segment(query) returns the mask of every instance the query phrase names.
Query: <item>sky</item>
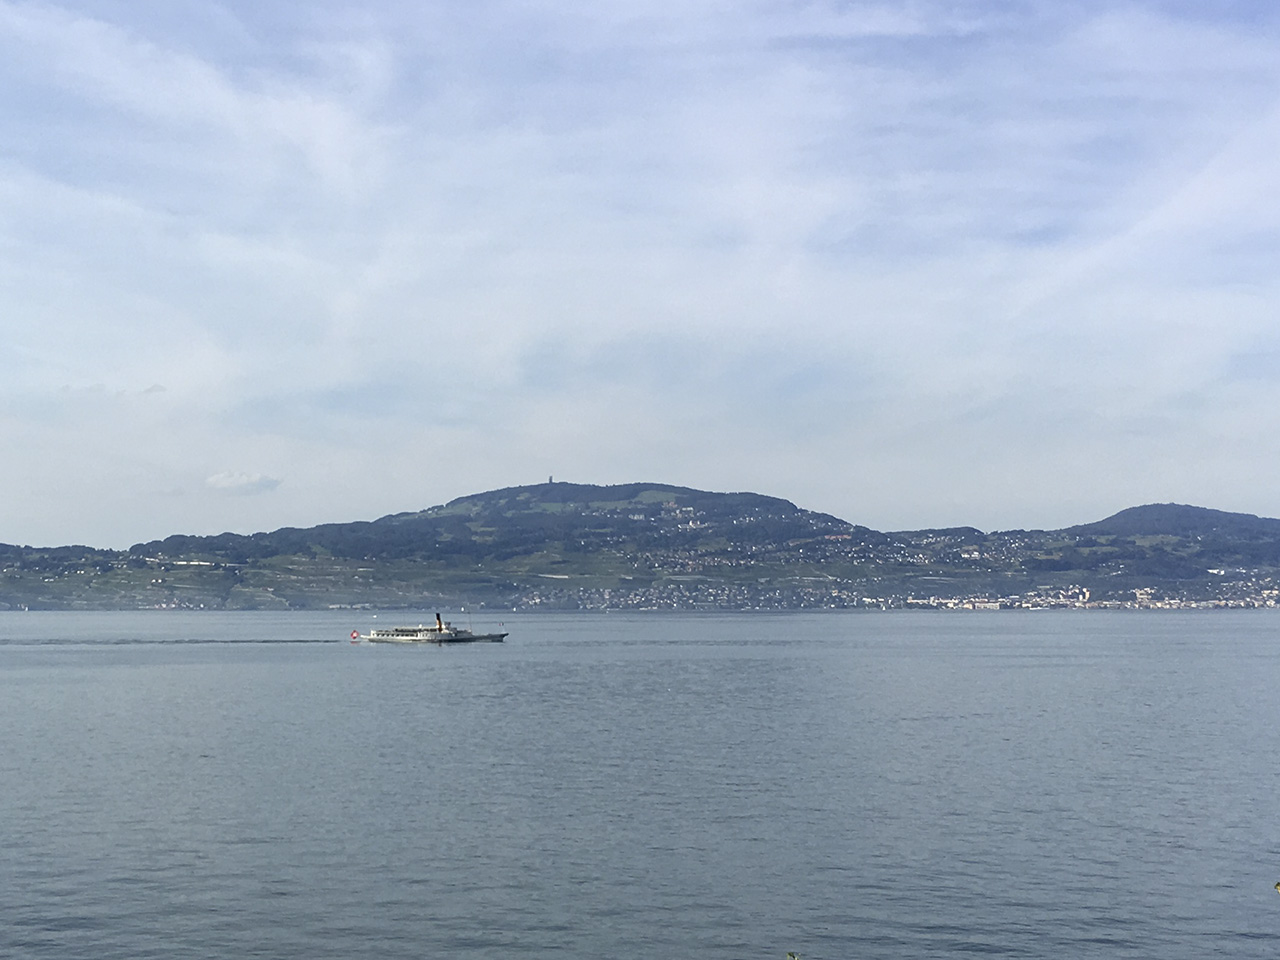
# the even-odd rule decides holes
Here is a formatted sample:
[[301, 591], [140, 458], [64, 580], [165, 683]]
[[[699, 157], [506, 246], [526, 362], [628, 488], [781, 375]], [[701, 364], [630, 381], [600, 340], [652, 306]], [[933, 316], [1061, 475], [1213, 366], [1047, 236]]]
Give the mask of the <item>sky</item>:
[[983, 529], [1050, 528], [1099, 519], [1131, 504], [1172, 501], [1280, 517], [1280, 5], [1262, 0], [898, 0], [631, 0], [623, 5], [575, 0], [318, 0], [298, 5], [239, 0], [0, 0], [0, 530], [0, 542], [118, 547], [174, 533], [242, 532], [373, 518], [495, 488], [555, 479], [587, 483], [646, 481], [769, 494], [883, 530], [969, 524]]

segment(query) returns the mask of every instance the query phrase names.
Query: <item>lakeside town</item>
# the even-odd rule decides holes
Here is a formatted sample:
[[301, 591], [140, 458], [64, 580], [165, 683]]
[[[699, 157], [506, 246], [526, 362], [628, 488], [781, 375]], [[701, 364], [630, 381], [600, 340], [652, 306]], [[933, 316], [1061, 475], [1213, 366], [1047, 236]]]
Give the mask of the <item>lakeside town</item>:
[[988, 593], [948, 595], [887, 592], [882, 595], [869, 595], [833, 585], [821, 588], [796, 585], [773, 587], [701, 583], [668, 583], [661, 586], [626, 591], [600, 590], [535, 589], [522, 595], [512, 609], [523, 611], [554, 609], [657, 611], [740, 610], [919, 610], [948, 611], [1079, 610], [1176, 610], [1265, 609], [1280, 606], [1280, 584], [1268, 576], [1225, 583], [1219, 596], [1167, 596], [1157, 587], [1138, 587], [1127, 597], [1095, 597], [1088, 588], [1074, 584], [1060, 589], [1034, 589], [1021, 594], [995, 595]]

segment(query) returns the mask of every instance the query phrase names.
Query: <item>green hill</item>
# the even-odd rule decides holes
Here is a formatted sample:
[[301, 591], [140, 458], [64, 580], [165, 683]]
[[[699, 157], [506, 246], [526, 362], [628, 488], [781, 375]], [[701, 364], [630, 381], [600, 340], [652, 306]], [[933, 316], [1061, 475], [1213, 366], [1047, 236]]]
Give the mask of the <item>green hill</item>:
[[352, 560], [387, 561], [409, 560], [459, 563], [509, 560], [552, 551], [575, 555], [666, 550], [704, 550], [711, 544], [748, 551], [767, 551], [773, 544], [830, 533], [872, 532], [824, 514], [803, 510], [785, 500], [752, 493], [712, 493], [662, 484], [593, 485], [552, 483], [508, 488], [463, 497], [423, 511], [390, 515], [373, 521], [284, 529], [250, 535], [225, 534], [209, 537], [176, 536], [133, 546], [130, 555], [199, 558], [239, 563], [286, 555], [323, 555]]
[[966, 527], [885, 533], [757, 493], [717, 493], [658, 483], [609, 485], [549, 483], [476, 493], [428, 509], [371, 520], [247, 534], [177, 535], [116, 551], [79, 546], [36, 548], [0, 544], [0, 608], [304, 608], [358, 606], [416, 608], [482, 606], [524, 609], [777, 609], [849, 607], [1224, 603], [1271, 606], [1280, 601], [1280, 521], [1177, 504], [1150, 504], [1121, 511], [1103, 520], [1055, 531], [988, 532]]
[[1201, 507], [1170, 503], [1130, 507], [1100, 521], [1068, 528], [1067, 532], [1095, 536], [1171, 536], [1180, 538], [1207, 537], [1242, 540], [1280, 540], [1280, 520], [1264, 518], [1249, 514], [1228, 512]]

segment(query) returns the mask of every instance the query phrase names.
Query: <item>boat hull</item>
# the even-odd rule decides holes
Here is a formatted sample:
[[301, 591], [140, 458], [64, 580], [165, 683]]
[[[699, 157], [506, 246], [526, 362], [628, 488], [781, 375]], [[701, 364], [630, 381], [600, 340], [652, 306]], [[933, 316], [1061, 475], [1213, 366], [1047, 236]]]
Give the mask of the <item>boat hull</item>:
[[503, 642], [508, 634], [504, 633], [496, 634], [464, 635], [387, 636], [380, 636], [370, 635], [362, 638], [368, 642], [379, 643], [418, 644], [448, 644], [486, 642], [495, 643]]

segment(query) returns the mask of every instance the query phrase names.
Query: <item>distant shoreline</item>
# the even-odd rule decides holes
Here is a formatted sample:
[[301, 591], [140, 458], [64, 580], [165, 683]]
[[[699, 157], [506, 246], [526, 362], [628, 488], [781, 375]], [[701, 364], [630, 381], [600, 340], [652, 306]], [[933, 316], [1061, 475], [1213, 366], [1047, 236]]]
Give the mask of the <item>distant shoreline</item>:
[[220, 610], [439, 609], [726, 612], [842, 610], [1245, 609], [1280, 605], [1280, 520], [1177, 504], [1133, 506], [1103, 520], [1053, 531], [1017, 530], [988, 533], [969, 527], [883, 532], [756, 493], [717, 493], [655, 483], [612, 485], [550, 483], [488, 491], [417, 512], [388, 515], [380, 519], [243, 535], [173, 536], [120, 551], [78, 546], [35, 548], [0, 544], [0, 607], [69, 610], [216, 609]]

